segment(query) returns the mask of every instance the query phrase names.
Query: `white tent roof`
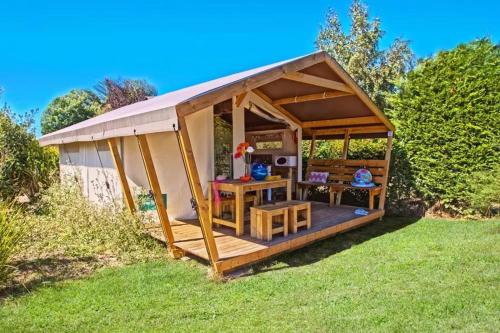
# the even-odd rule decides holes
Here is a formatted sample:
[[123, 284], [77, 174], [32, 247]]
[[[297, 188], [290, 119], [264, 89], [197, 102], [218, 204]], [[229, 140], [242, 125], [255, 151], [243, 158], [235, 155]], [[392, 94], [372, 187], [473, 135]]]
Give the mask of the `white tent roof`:
[[244, 80], [283, 65], [309, 56], [309, 55], [296, 58], [249, 70], [167, 93], [144, 101], [125, 106], [43, 136], [39, 139], [40, 145], [56, 145], [66, 143], [107, 139], [112, 137], [131, 136], [137, 134], [141, 134], [171, 131], [177, 128], [177, 117], [175, 106], [181, 103], [191, 100], [209, 92], [219, 89], [229, 84]]

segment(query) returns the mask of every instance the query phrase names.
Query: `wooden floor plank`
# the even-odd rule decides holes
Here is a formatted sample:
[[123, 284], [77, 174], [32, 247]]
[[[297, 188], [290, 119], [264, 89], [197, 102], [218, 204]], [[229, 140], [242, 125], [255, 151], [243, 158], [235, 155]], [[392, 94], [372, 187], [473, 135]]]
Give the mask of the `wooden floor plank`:
[[[384, 211], [378, 210], [369, 211], [369, 216], [358, 216], [353, 213], [357, 207], [347, 206], [338, 206], [330, 207], [326, 204], [313, 202], [311, 215], [312, 225], [310, 229], [301, 229], [295, 234], [289, 234], [288, 237], [276, 236], [269, 242], [255, 239], [250, 237], [248, 221], [245, 226], [245, 234], [237, 238], [233, 229], [224, 227], [214, 228], [214, 235], [220, 258], [218, 265], [222, 271], [226, 271], [259, 261], [274, 255], [301, 247], [316, 241], [370, 222], [384, 215]], [[179, 221], [172, 222], [172, 229], [175, 239], [174, 245], [187, 253], [208, 261], [208, 257], [200, 228], [197, 220]], [[151, 232], [154, 237], [162, 239], [161, 233]]]

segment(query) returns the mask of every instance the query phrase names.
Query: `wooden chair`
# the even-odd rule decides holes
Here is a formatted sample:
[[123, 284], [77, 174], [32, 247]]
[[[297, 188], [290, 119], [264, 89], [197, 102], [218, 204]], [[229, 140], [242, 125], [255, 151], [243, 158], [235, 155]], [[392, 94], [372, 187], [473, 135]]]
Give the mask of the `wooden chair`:
[[286, 237], [288, 234], [288, 217], [289, 207], [286, 205], [271, 204], [260, 206], [250, 208], [251, 212], [251, 236], [260, 239], [267, 241], [271, 241], [274, 234], [282, 233]]

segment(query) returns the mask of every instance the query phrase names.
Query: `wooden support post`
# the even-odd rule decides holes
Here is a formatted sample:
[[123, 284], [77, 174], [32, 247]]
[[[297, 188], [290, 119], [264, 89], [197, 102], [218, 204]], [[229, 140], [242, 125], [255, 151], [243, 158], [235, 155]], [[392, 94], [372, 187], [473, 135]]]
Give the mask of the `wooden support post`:
[[[316, 144], [316, 136], [313, 131], [311, 142], [309, 157], [308, 160], [314, 159], [315, 148]], [[297, 191], [299, 194], [299, 200], [307, 200], [308, 188], [308, 187], [303, 186], [305, 187], [298, 188], [300, 187], [297, 187]], [[301, 149], [300, 146], [298, 147], [299, 151]], [[302, 172], [302, 170], [298, 170], [298, 172]]]
[[[345, 160], [346, 160], [348, 156], [348, 152], [350, 140], [350, 130], [348, 129], [346, 129], [344, 135], [343, 148], [342, 155], [342, 159]], [[341, 203], [342, 192], [338, 192], [336, 198], [336, 205], [340, 205]]]
[[[310, 150], [309, 159], [313, 159], [314, 157], [315, 149], [316, 137], [314, 133], [312, 136]], [[300, 150], [300, 147], [299, 148]]]
[[296, 132], [297, 136], [297, 174], [297, 182], [301, 182], [303, 179], [302, 158], [302, 150], [303, 132], [301, 127], [298, 127]]
[[[234, 150], [241, 142], [245, 142], [245, 110], [243, 105], [237, 106], [236, 96], [232, 100], [232, 139]], [[245, 174], [245, 166], [244, 159], [240, 158], [235, 158], [233, 154], [231, 154], [232, 158], [233, 174], [233, 179], [238, 179]]]
[[198, 209], [201, 230], [205, 240], [206, 248], [209, 257], [213, 268], [216, 273], [221, 273], [217, 271], [219, 267], [217, 263], [219, 259], [218, 252], [210, 220], [208, 204], [203, 192], [193, 152], [185, 119], [185, 115], [178, 118], [180, 129], [180, 139], [181, 153], [183, 155], [186, 166], [186, 173], [191, 186], [192, 190]]
[[286, 193], [286, 197], [287, 201], [293, 200], [292, 199], [292, 179], [290, 176], [289, 179], [287, 181]]
[[174, 238], [166, 208], [163, 203], [162, 195], [161, 190], [152, 158], [147, 139], [145, 135], [138, 135], [137, 138], [139, 145], [147, 176], [150, 187], [153, 193], [157, 211], [160, 221], [165, 238], [170, 249], [173, 250], [174, 248]]
[[124, 199], [128, 208], [131, 213], [135, 213], [136, 211], [134, 202], [128, 182], [124, 169], [123, 165], [118, 149], [117, 145], [116, 138], [109, 138], [107, 141], [115, 167], [118, 173], [119, 178], [121, 187], [123, 193]]
[[348, 152], [350, 140], [350, 131], [351, 130], [347, 129], [344, 134], [343, 150], [342, 155], [342, 159], [346, 160], [348, 156]]
[[388, 164], [384, 175], [385, 183], [381, 192], [379, 199], [379, 209], [382, 210], [384, 209], [387, 190], [389, 174], [390, 164], [393, 140], [393, 132], [389, 130], [387, 140], [387, 144], [385, 156], [385, 160], [386, 160]]

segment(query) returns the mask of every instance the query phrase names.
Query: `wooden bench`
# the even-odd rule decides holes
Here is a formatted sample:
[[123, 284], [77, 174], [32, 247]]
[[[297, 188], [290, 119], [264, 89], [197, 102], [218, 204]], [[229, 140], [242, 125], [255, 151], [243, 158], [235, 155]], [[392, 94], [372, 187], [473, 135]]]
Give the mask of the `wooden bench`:
[[[308, 160], [308, 165], [306, 171], [306, 179], [309, 179], [310, 172], [328, 172], [329, 176], [327, 182], [323, 183], [304, 181], [297, 183], [297, 190], [300, 198], [305, 200], [307, 197], [307, 189], [310, 187], [316, 187], [321, 186], [328, 187], [329, 191], [329, 203], [331, 208], [335, 203], [339, 206], [342, 192], [350, 189], [364, 191], [368, 191], [369, 195], [369, 209], [374, 209], [374, 201], [375, 197], [380, 195], [385, 192], [384, 189], [387, 183], [388, 171], [388, 160], [353, 160], [331, 159], [320, 160], [316, 159]], [[368, 188], [356, 187], [351, 185], [356, 171], [363, 167], [370, 171], [373, 177], [373, 182], [377, 185]]]

